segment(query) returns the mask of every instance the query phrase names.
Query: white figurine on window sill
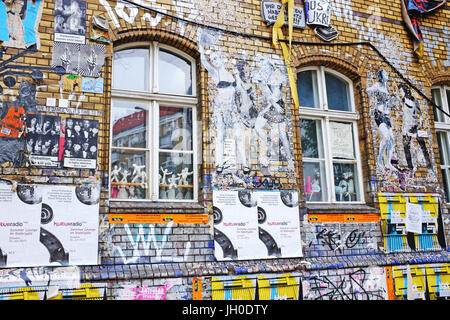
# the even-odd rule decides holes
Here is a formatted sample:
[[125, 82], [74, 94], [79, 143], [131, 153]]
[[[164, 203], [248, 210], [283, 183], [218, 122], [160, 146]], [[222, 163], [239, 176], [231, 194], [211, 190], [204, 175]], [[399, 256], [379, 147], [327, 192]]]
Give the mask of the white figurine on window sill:
[[191, 172], [188, 171], [188, 168], [183, 168], [185, 169], [182, 169], [181, 173], [179, 173], [177, 174], [179, 178], [179, 185], [189, 185], [187, 178], [189, 176], [193, 174], [193, 171]]

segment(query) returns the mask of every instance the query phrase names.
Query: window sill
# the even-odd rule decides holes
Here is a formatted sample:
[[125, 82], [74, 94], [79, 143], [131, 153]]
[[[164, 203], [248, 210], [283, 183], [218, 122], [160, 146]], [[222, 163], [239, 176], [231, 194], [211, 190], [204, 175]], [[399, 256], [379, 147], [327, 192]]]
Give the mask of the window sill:
[[375, 214], [379, 213], [378, 209], [365, 204], [357, 203], [350, 203], [346, 204], [338, 203], [306, 203], [305, 206], [307, 208], [308, 214], [313, 214], [324, 213], [328, 214], [333, 213], [339, 214], [348, 213], [366, 213]]

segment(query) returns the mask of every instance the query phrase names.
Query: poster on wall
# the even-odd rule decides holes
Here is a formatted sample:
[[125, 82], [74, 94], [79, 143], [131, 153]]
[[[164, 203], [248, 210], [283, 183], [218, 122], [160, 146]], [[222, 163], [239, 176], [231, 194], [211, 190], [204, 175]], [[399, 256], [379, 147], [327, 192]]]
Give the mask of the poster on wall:
[[55, 7], [54, 30], [55, 32], [54, 41], [72, 43], [85, 44], [86, 26], [86, 2], [81, 0], [55, 0]]
[[39, 260], [38, 251], [34, 249], [39, 246], [40, 232], [41, 208], [42, 194], [37, 186], [18, 185], [15, 193], [12, 189], [12, 186], [8, 184], [0, 184], [0, 221], [0, 267], [7, 267], [30, 266], [34, 265], [34, 261]]
[[53, 45], [52, 68], [64, 68], [66, 74], [82, 75], [88, 77], [99, 77], [101, 74], [103, 66], [105, 62], [105, 58], [104, 54], [105, 50], [105, 46], [100, 44], [84, 44], [68, 43], [55, 41]]
[[264, 255], [265, 249], [264, 244], [259, 240], [258, 233], [258, 218], [256, 212], [256, 207], [257, 203], [252, 191], [244, 190], [221, 191], [217, 190], [213, 192], [214, 230], [214, 241], [219, 245], [215, 245], [215, 256], [217, 260], [235, 260], [256, 259]]
[[277, 258], [302, 257], [302, 250], [300, 234], [300, 226], [298, 206], [298, 193], [289, 191], [258, 191], [255, 192], [258, 203], [258, 211], [259, 237], [266, 247], [266, 256], [260, 258]]
[[98, 224], [100, 191], [98, 187], [92, 186], [29, 185], [18, 185], [15, 193], [10, 185], [2, 184], [0, 188], [0, 206], [5, 209], [0, 212], [0, 227], [2, 231], [0, 235], [0, 267], [21, 267], [59, 265], [84, 265], [97, 264], [98, 244]]
[[3, 41], [3, 46], [8, 47], [25, 49], [35, 44], [39, 50], [40, 44], [40, 39], [38, 29], [40, 22], [44, 5], [44, 0], [17, 0], [15, 1], [0, 1], [0, 42]]
[[61, 121], [60, 117], [36, 114], [27, 115], [26, 126], [26, 144], [30, 162], [33, 165], [47, 167], [59, 167], [60, 135]]
[[74, 168], [95, 169], [97, 164], [97, 152], [98, 142], [99, 124], [98, 120], [93, 120], [73, 118], [66, 118], [65, 136], [64, 157], [64, 167]]
[[54, 263], [64, 265], [82, 265], [97, 264], [98, 244], [98, 224], [100, 192], [98, 187], [92, 186], [72, 186], [48, 185], [43, 188], [41, 222], [41, 243], [49, 250], [40, 263], [41, 265]]

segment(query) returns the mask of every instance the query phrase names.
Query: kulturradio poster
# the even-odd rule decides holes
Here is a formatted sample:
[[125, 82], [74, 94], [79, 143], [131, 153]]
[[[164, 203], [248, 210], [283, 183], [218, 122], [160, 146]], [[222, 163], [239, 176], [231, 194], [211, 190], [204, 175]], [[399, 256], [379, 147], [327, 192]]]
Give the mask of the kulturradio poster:
[[39, 260], [38, 252], [34, 250], [39, 244], [40, 232], [41, 204], [42, 196], [39, 190], [36, 186], [27, 186], [19, 185], [14, 193], [12, 186], [8, 184], [0, 184], [0, 267], [5, 267], [32, 266], [34, 261]]
[[28, 185], [18, 185], [15, 191], [8, 184], [0, 184], [0, 200], [1, 214], [0, 227], [5, 229], [0, 232], [0, 267], [19, 267], [65, 265], [84, 265], [97, 264], [98, 244], [99, 187], [94, 186]]
[[252, 192], [247, 190], [234, 191], [213, 191], [214, 217], [214, 239], [217, 245], [215, 245], [215, 256], [217, 260], [227, 260], [258, 259], [264, 252], [264, 245], [258, 240], [258, 221], [256, 211], [256, 201]]
[[300, 234], [300, 223], [298, 207], [298, 193], [289, 191], [260, 191], [256, 192], [258, 203], [259, 237], [266, 247], [266, 255], [260, 258], [279, 258], [302, 257], [302, 250]]

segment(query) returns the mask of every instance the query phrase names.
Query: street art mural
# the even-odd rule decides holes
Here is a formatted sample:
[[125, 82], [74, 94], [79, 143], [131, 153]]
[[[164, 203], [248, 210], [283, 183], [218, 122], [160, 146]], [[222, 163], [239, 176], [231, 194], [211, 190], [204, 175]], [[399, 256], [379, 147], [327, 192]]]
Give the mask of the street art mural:
[[[369, 72], [366, 92], [369, 96], [376, 160], [377, 180], [382, 182], [380, 186], [383, 191], [406, 191], [407, 189], [419, 191], [425, 191], [425, 186], [430, 187], [437, 184], [437, 176], [434, 166], [434, 158], [431, 146], [433, 143], [426, 103], [414, 96], [410, 87], [403, 83], [396, 84], [389, 80], [388, 72], [382, 68], [373, 73]], [[425, 179], [415, 173], [426, 170]]]
[[44, 6], [44, 0], [4, 0], [0, 2], [0, 39], [5, 47], [19, 48], [24, 49], [32, 45], [36, 45], [39, 49], [40, 45], [40, 37], [38, 30]]
[[[232, 59], [217, 46], [220, 36], [217, 32], [205, 29], [198, 29], [199, 47], [202, 62], [212, 79], [209, 89], [212, 93], [211, 105], [212, 113], [212, 134], [215, 138], [214, 147], [216, 173], [230, 173], [235, 174], [242, 170], [244, 174], [251, 170], [253, 162], [251, 145], [257, 144], [260, 149], [255, 151], [258, 159], [257, 168], [265, 172], [274, 172], [271, 163], [278, 161], [286, 161], [288, 170], [294, 171], [294, 161], [292, 149], [292, 133], [290, 121], [290, 113], [286, 89], [288, 85], [287, 74], [280, 63], [281, 58], [268, 55], [256, 55], [252, 61], [244, 54], [236, 59]], [[232, 180], [237, 176], [232, 174]]]

